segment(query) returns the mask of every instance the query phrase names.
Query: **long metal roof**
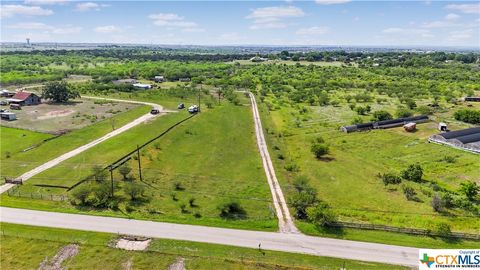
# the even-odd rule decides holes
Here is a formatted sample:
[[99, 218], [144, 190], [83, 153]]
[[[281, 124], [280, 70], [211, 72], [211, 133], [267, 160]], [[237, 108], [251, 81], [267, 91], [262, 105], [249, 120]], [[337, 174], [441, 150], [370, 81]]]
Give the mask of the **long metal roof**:
[[441, 136], [446, 139], [453, 139], [459, 137], [465, 136], [477, 133], [480, 133], [480, 127], [476, 127], [478, 128], [472, 128], [454, 131], [439, 134], [437, 135]]

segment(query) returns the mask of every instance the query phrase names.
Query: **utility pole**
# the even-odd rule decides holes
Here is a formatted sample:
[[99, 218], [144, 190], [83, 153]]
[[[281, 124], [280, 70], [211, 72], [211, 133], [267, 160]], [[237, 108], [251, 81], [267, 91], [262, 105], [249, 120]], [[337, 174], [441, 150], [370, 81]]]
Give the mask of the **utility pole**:
[[113, 173], [113, 169], [111, 164], [110, 168], [111, 184], [111, 196], [113, 199], [114, 195], [114, 188]]
[[138, 166], [140, 181], [143, 181], [141, 168], [141, 164], [139, 147], [137, 144], [137, 154], [138, 160], [137, 158], [138, 162]]
[[200, 106], [201, 98], [201, 94], [202, 86], [200, 86], [198, 96], [198, 112], [202, 111], [201, 110]]

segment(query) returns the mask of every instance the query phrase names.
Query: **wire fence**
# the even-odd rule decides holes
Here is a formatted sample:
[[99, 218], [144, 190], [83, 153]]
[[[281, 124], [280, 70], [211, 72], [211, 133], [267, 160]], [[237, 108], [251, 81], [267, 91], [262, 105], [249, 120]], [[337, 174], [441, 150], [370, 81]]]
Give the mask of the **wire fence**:
[[337, 222], [331, 225], [332, 227], [343, 228], [349, 228], [369, 230], [383, 231], [401, 233], [416, 235], [446, 237], [463, 239], [474, 240], [480, 240], [480, 234], [465, 233], [459, 232], [452, 232], [447, 235], [441, 235], [437, 233], [427, 229], [407, 228], [398, 227], [382, 225], [370, 224], [364, 223], [342, 222]]

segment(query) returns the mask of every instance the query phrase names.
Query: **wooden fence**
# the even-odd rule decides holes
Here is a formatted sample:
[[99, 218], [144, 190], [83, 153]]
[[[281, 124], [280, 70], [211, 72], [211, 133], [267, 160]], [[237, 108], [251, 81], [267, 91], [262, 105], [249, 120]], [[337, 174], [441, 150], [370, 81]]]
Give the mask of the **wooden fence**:
[[[342, 222], [337, 222], [330, 225], [331, 227], [344, 228], [350, 228], [370, 230], [374, 230], [392, 232], [403, 233], [415, 235], [436, 236], [441, 237], [445, 237], [445, 235], [440, 235], [430, 230], [425, 229], [409, 228], [396, 227], [383, 225], [369, 224], [364, 223]], [[449, 236], [451, 238], [456, 238], [474, 240], [480, 240], [480, 234], [465, 233], [457, 232], [451, 232]]]

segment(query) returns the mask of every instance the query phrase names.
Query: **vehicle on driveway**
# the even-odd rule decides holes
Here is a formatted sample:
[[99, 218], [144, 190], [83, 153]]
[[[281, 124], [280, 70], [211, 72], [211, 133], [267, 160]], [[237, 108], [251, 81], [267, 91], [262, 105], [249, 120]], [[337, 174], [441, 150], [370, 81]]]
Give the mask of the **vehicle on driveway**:
[[185, 107], [186, 106], [182, 103], [180, 103], [177, 108], [180, 109], [184, 109]]
[[188, 112], [192, 114], [200, 112], [199, 111], [199, 107], [197, 105], [193, 105], [188, 108]]
[[155, 115], [160, 113], [161, 112], [157, 109], [153, 109], [149, 112], [154, 115]]

